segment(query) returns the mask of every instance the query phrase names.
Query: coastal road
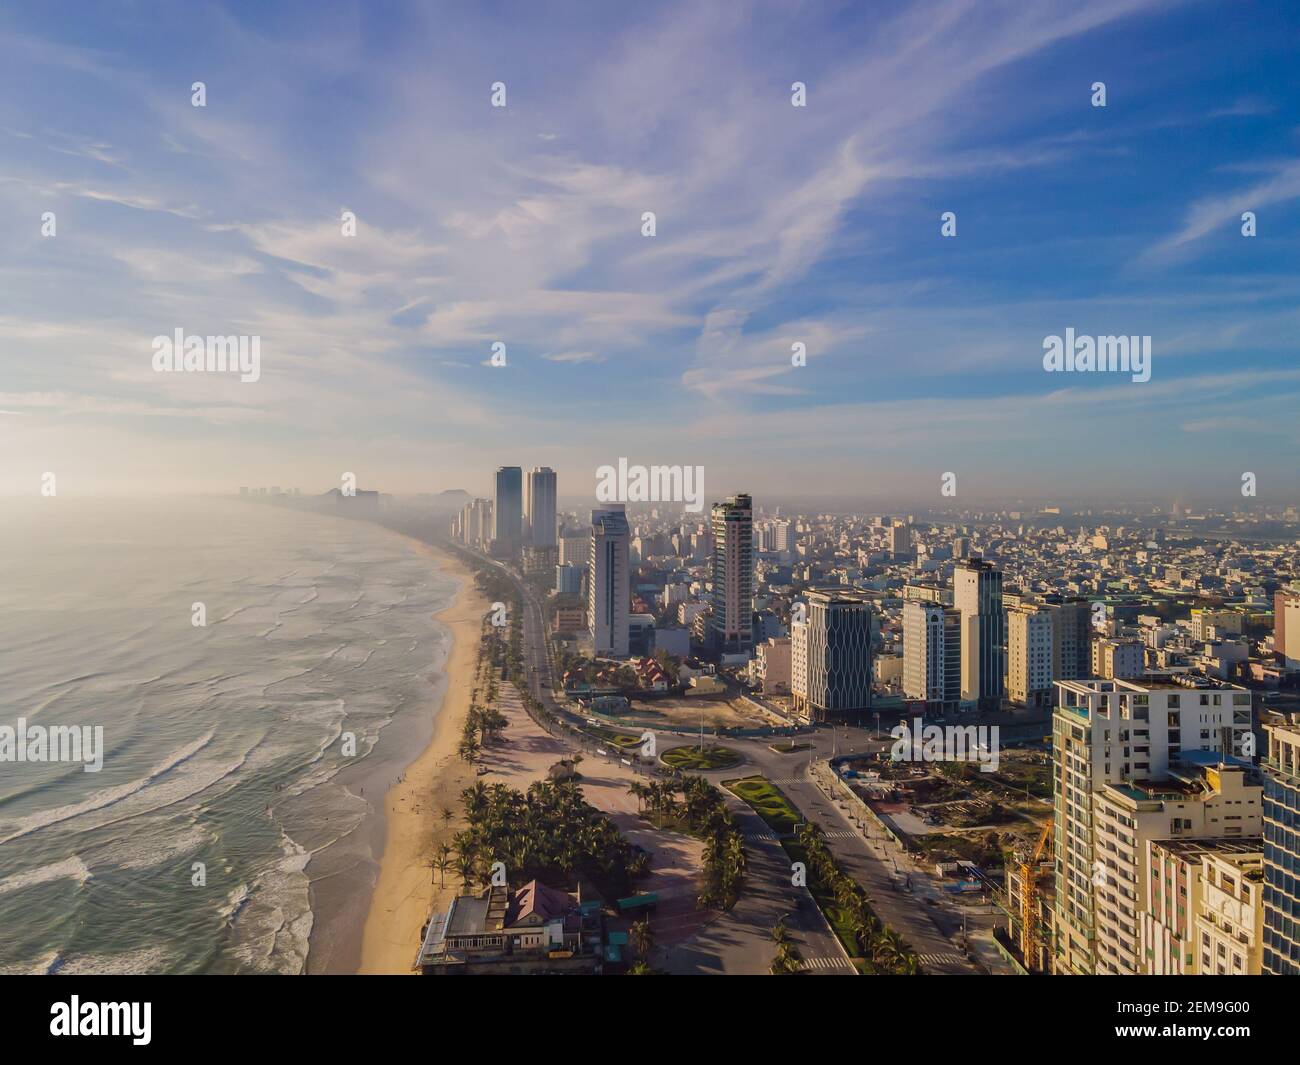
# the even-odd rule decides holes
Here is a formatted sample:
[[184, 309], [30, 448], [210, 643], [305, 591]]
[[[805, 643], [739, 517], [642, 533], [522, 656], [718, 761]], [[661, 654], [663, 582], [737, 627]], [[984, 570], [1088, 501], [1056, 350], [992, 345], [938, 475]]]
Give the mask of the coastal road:
[[656, 965], [669, 973], [751, 975], [768, 973], [776, 948], [770, 933], [775, 923], [784, 918], [793, 943], [802, 958], [805, 973], [815, 975], [852, 975], [856, 972], [807, 889], [791, 886], [791, 862], [775, 835], [749, 807], [724, 790], [728, 805], [743, 835], [747, 859], [747, 872], [741, 896], [736, 905], [687, 942], [662, 951]]

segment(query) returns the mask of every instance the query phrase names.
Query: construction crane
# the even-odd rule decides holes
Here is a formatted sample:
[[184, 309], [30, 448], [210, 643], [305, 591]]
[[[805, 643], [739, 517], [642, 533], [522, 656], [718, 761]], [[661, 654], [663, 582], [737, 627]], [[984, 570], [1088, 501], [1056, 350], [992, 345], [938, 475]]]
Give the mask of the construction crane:
[[1021, 952], [1026, 968], [1036, 967], [1041, 950], [1042, 940], [1039, 911], [1038, 867], [1054, 825], [1050, 820], [1045, 823], [1032, 854], [1020, 863], [1021, 887]]

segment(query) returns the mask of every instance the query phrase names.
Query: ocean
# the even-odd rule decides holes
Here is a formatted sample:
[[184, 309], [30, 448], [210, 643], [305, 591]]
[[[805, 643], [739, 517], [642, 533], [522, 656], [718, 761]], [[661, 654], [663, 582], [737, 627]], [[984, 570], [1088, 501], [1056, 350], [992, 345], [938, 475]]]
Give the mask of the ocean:
[[430, 615], [451, 603], [458, 583], [411, 542], [374, 524], [233, 500], [87, 501], [62, 497], [0, 502], [0, 726], [103, 726], [103, 767], [96, 773], [75, 762], [0, 762], [0, 973], [282, 973], [351, 971], [357, 963], [360, 935], [383, 837], [383, 792], [427, 741], [442, 692], [449, 635]]

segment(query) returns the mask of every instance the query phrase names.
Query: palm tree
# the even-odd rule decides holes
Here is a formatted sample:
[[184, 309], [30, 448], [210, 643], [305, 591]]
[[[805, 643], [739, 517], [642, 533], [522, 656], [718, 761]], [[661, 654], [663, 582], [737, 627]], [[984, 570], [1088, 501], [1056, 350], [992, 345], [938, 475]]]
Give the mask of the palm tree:
[[772, 938], [779, 946], [790, 942], [790, 936], [783, 917], [776, 922], [771, 931]]
[[790, 941], [779, 944], [770, 969], [771, 975], [795, 975], [802, 969], [802, 957]]
[[643, 917], [632, 925], [629, 931], [629, 945], [638, 959], [644, 961], [653, 948], [654, 942], [653, 933], [647, 919]]
[[445, 886], [446, 871], [450, 863], [451, 847], [445, 843], [440, 844], [433, 860], [434, 864], [439, 871], [441, 884]]
[[902, 963], [906, 955], [906, 951], [900, 936], [894, 930], [886, 928], [877, 938], [873, 946], [872, 955], [873, 961], [891, 968]]

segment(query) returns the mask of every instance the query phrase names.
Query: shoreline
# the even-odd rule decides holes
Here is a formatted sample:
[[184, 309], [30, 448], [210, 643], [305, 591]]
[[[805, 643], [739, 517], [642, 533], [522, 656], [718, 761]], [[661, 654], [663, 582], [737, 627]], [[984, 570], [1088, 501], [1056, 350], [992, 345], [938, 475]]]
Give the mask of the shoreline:
[[400, 780], [384, 794], [384, 836], [378, 871], [361, 931], [360, 963], [356, 970], [360, 974], [412, 974], [422, 927], [434, 902], [455, 893], [456, 875], [448, 869], [446, 888], [428, 864], [438, 840], [450, 838], [460, 825], [459, 815], [448, 825], [440, 815], [444, 807], [459, 812], [459, 793], [475, 779], [474, 766], [459, 759], [457, 749], [471, 700], [482, 620], [488, 604], [475, 588], [472, 571], [456, 557], [427, 543], [407, 538], [418, 552], [439, 562], [443, 572], [462, 581], [451, 603], [433, 616], [450, 630], [451, 645], [442, 672], [447, 683], [441, 699], [432, 703], [433, 727], [429, 742], [402, 771]]

